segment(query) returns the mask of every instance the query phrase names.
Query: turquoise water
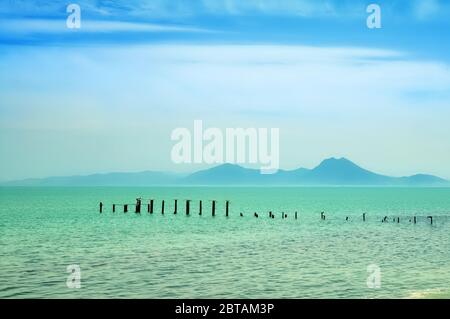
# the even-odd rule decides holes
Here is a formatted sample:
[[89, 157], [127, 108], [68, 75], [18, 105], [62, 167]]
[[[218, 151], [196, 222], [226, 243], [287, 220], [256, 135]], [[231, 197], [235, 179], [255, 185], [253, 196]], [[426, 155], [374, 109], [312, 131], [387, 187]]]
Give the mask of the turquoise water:
[[[450, 189], [356, 188], [198, 188], [0, 188], [0, 298], [92, 298], [103, 297], [136, 298], [403, 298], [450, 297], [450, 216]], [[133, 203], [137, 196], [156, 199], [154, 215], [147, 214], [145, 205], [141, 215], [134, 214], [133, 208], [125, 215], [121, 206], [112, 214], [111, 203]], [[68, 289], [66, 266], [76, 264], [81, 268], [81, 289]], [[381, 271], [381, 288], [369, 289], [366, 282], [368, 275], [367, 266], [377, 264]], [[184, 215], [184, 199], [193, 199], [190, 217]], [[419, 217], [416, 225], [408, 221], [413, 216], [435, 215], [433, 226], [425, 217]], [[211, 217], [210, 199], [218, 200], [216, 217]], [[173, 214], [173, 198], [180, 198], [178, 215]], [[230, 217], [225, 218], [224, 200], [230, 200]], [[166, 215], [160, 213], [160, 199], [166, 199]], [[203, 199], [203, 216], [198, 215], [198, 199]], [[99, 200], [105, 203], [103, 215], [98, 213]], [[275, 212], [276, 219], [268, 219], [268, 210]], [[326, 221], [320, 219], [320, 211], [326, 211]], [[381, 218], [388, 215], [389, 223], [381, 223]], [[401, 216], [400, 223], [392, 222], [394, 216]], [[281, 219], [281, 211], [285, 211], [289, 218]], [[368, 213], [366, 222], [362, 221], [362, 212]], [[299, 214], [299, 219], [293, 219], [295, 209]], [[252, 217], [255, 211], [259, 213], [259, 218]]]

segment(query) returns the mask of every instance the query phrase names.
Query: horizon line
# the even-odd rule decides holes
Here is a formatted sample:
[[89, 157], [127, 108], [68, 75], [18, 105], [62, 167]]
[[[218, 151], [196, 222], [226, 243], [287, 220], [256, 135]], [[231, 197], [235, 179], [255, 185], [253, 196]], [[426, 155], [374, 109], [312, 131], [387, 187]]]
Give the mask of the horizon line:
[[[150, 169], [135, 171], [115, 171], [91, 173], [67, 175], [52, 175], [40, 177], [27, 177], [18, 179], [0, 180], [0, 186], [5, 184], [37, 180], [42, 180], [56, 178], [90, 177], [98, 175], [125, 174], [157, 173], [171, 175], [178, 177], [187, 177], [193, 174], [223, 166], [233, 166], [248, 170], [259, 171], [261, 170], [257, 168], [243, 166], [246, 164], [225, 162], [221, 163], [212, 164], [207, 167], [200, 168], [196, 170], [192, 170], [188, 172], [180, 172], [168, 170], [154, 170]], [[279, 168], [276, 173], [269, 175], [275, 175], [281, 172], [293, 172], [302, 169], [311, 171], [318, 167], [323, 163], [330, 160], [341, 161], [346, 161], [356, 166], [361, 169], [380, 176], [395, 178], [405, 178], [417, 176], [432, 176], [443, 180], [450, 183], [450, 179], [442, 177], [438, 175], [427, 173], [415, 173], [408, 175], [388, 175], [371, 171], [356, 163], [346, 157], [339, 157], [331, 156], [333, 157], [328, 157], [322, 160], [318, 164], [311, 168], [308, 168], [300, 166], [292, 169], [285, 169]]]

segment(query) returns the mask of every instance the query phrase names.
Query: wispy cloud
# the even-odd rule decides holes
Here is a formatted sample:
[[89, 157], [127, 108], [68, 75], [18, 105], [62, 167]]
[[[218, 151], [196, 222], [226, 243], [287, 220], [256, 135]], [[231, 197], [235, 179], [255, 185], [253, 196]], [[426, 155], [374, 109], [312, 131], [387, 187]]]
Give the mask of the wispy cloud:
[[[334, 14], [336, 9], [342, 7], [343, 1], [327, 0], [211, 0], [120, 0], [114, 1], [102, 0], [98, 1], [84, 0], [73, 1], [80, 5], [83, 10], [92, 14], [107, 16], [122, 15], [146, 17], [191, 16], [209, 14], [217, 14], [221, 15], [228, 14], [234, 15], [245, 14], [276, 14], [309, 16], [313, 15]], [[37, 16], [53, 15], [64, 12], [64, 3], [59, 3], [55, 1], [39, 0], [19, 0], [15, 1], [8, 1], [0, 3], [0, 14], [19, 14]], [[357, 2], [352, 1], [353, 5]]]
[[[341, 16], [345, 17], [358, 16], [358, 13], [365, 13], [365, 8], [369, 3], [365, 0], [238, 0], [118, 0], [114, 1], [108, 0], [78, 0], [74, 3], [79, 4], [84, 12], [92, 16], [114, 17], [121, 16], [146, 18], [171, 17], [183, 17], [207, 15], [277, 15], [311, 17]], [[1, 1], [0, 6], [0, 15], [9, 16], [23, 16], [32, 17], [57, 16], [65, 13], [65, 7], [68, 3], [44, 0], [18, 0], [14, 1]], [[385, 8], [394, 7], [402, 8], [401, 12], [397, 11], [397, 14], [408, 15], [412, 13], [412, 17], [420, 18], [438, 13], [445, 15], [450, 9], [447, 1], [441, 0], [379, 0], [375, 2]]]
[[[81, 30], [70, 30], [75, 36], [65, 37], [68, 30], [65, 26], [67, 15], [66, 9], [67, 3], [43, 0], [0, 1], [0, 45], [49, 45], [54, 44], [75, 45], [86, 44], [90, 45], [105, 44], [128, 45], [132, 43], [176, 42], [231, 43], [263, 43], [320, 44], [326, 46], [342, 43], [360, 46], [408, 46], [419, 51], [427, 51], [429, 55], [437, 55], [444, 47], [449, 48], [448, 41], [450, 22], [450, 3], [439, 0], [383, 0], [375, 1], [381, 5], [384, 29], [369, 33], [365, 25], [367, 0], [361, 0], [178, 0], [97, 0], [79, 0], [73, 1], [81, 6]], [[410, 37], [411, 32], [421, 27], [421, 32], [414, 32], [415, 38]], [[146, 36], [146, 32], [157, 36]], [[420, 41], [423, 46], [416, 46]]]
[[317, 0], [313, 1], [309, 0], [286, 1], [270, 0], [250, 0], [246, 1], [224, 0], [217, 1], [211, 0], [203, 0], [203, 4], [206, 12], [220, 14], [243, 15], [261, 14], [278, 15], [303, 16], [317, 16], [336, 15], [339, 8], [333, 1], [321, 0]]
[[93, 33], [98, 32], [100, 33], [105, 32], [211, 32], [208, 30], [199, 28], [183, 26], [144, 23], [100, 20], [82, 20], [81, 28], [76, 30], [68, 29], [66, 25], [66, 20], [62, 19], [5, 19], [0, 21], [0, 29], [2, 33], [23, 35], [24, 34], [49, 34], [67, 32]]
[[[450, 65], [437, 62], [413, 60], [405, 53], [391, 50], [344, 47], [319, 47], [264, 45], [152, 45], [120, 47], [112, 50], [108, 47], [79, 49], [72, 55], [69, 47], [63, 55], [61, 49], [47, 50], [39, 54], [34, 51], [32, 60], [21, 54], [21, 60], [4, 56], [3, 69], [13, 64], [16, 70], [9, 72], [8, 80], [12, 83], [22, 83], [26, 78], [26, 88], [48, 88], [48, 94], [62, 94], [67, 88], [80, 87], [81, 92], [95, 86], [98, 97], [105, 101], [98, 106], [104, 105], [107, 110], [120, 109], [120, 105], [128, 105], [127, 113], [156, 111], [147, 107], [157, 100], [157, 108], [171, 113], [184, 109], [204, 115], [217, 116], [216, 111], [257, 114], [282, 111], [279, 116], [289, 117], [301, 114], [325, 115], [355, 112], [359, 114], [397, 112], [404, 110], [435, 110], [446, 105], [450, 91]], [[16, 88], [10, 85], [6, 78], [1, 78], [4, 94], [11, 94]], [[47, 72], [46, 79], [28, 77], [29, 69], [34, 69], [36, 74]], [[106, 102], [112, 87], [118, 88], [112, 101]], [[416, 102], [408, 97], [416, 91], [423, 97]], [[71, 70], [70, 77], [63, 77], [64, 70]], [[124, 117], [117, 115], [110, 118], [113, 122]], [[51, 118], [51, 107], [49, 114], [42, 113], [43, 118]], [[126, 85], [120, 84], [126, 71]], [[40, 122], [33, 118], [31, 123], [35, 125]], [[29, 108], [25, 102], [22, 107]]]

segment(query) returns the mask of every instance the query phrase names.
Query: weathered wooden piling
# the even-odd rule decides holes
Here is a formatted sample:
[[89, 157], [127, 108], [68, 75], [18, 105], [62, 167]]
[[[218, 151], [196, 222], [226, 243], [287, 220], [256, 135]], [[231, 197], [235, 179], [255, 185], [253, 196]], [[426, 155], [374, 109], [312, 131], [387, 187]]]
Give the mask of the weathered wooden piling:
[[190, 213], [190, 200], [186, 200], [186, 215], [188, 216]]
[[155, 200], [151, 199], [148, 205], [148, 213], [153, 214], [153, 211], [154, 201]]
[[227, 199], [226, 204], [226, 217], [230, 216], [229, 215], [229, 202]]
[[215, 214], [215, 207], [216, 201], [214, 200], [212, 200], [212, 209], [211, 207], [212, 211], [212, 215], [214, 218]]
[[200, 200], [199, 203], [199, 215], [202, 215], [202, 200]]
[[141, 212], [141, 198], [137, 198], [136, 201], [135, 209], [135, 213], [140, 214]]
[[[118, 210], [120, 213], [120, 206], [123, 206], [123, 212], [128, 214], [130, 206], [134, 206], [136, 214], [140, 214], [142, 207], [142, 198], [136, 198], [136, 203], [129, 204], [112, 204], [112, 212], [115, 213], [118, 205]], [[417, 224], [417, 216], [403, 216], [405, 217], [396, 216], [398, 217], [392, 216], [384, 216], [381, 221], [383, 223], [388, 223], [392, 218], [392, 222], [400, 224], [400, 219], [404, 217], [404, 223], [409, 221], [409, 223]], [[154, 210], [154, 204], [155, 200], [149, 199], [147, 206], [148, 213], [153, 214]], [[225, 200], [225, 216], [229, 218], [230, 208], [230, 200]], [[186, 216], [190, 216], [190, 207], [192, 200], [185, 200], [186, 204], [185, 209]], [[215, 217], [216, 213], [216, 206], [217, 200], [212, 200], [211, 210], [212, 216]], [[434, 217], [430, 215], [426, 216], [420, 215], [419, 218], [430, 220], [430, 224], [434, 226]], [[161, 213], [165, 215], [165, 200], [161, 200]], [[178, 200], [174, 199], [174, 214], [177, 214], [178, 204]], [[272, 211], [268, 211], [268, 217], [271, 219], [275, 219], [275, 215]], [[202, 200], [199, 200], [199, 215], [202, 215]], [[99, 212], [103, 214], [103, 202], [99, 202]], [[326, 216], [324, 211], [320, 212], [321, 220], [326, 220]], [[367, 222], [367, 213], [362, 213], [362, 221]], [[288, 214], [283, 211], [282, 213], [282, 219], [288, 219]], [[297, 220], [299, 216], [298, 211], [294, 211], [293, 217]], [[254, 217], [259, 219], [259, 213], [254, 210]], [[345, 216], [345, 221], [350, 221], [350, 216]], [[240, 217], [244, 217], [243, 212], [240, 212]], [[266, 216], [264, 211], [262, 212], [262, 217]], [[439, 215], [438, 220], [439, 222]]]

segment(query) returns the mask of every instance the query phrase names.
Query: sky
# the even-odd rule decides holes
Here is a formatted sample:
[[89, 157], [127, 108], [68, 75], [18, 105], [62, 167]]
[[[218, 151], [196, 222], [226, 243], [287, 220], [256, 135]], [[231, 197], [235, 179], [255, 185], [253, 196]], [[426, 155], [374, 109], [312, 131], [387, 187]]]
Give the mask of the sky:
[[[382, 1], [342, 0], [199, 0], [95, 1], [5, 0], [0, 3], [0, 181], [39, 177], [151, 170], [189, 172], [209, 167], [203, 164], [177, 165], [171, 161], [171, 132], [178, 127], [193, 129], [193, 120], [202, 120], [205, 127], [231, 128], [246, 127], [280, 128], [280, 164], [282, 169], [311, 168], [327, 157], [346, 157], [369, 170], [394, 176], [428, 173], [450, 179], [450, 0], [394, 0]], [[372, 3], [381, 6], [382, 29], [368, 29], [366, 7]], [[72, 2], [81, 7], [81, 29], [70, 29], [66, 27], [67, 7]]]

